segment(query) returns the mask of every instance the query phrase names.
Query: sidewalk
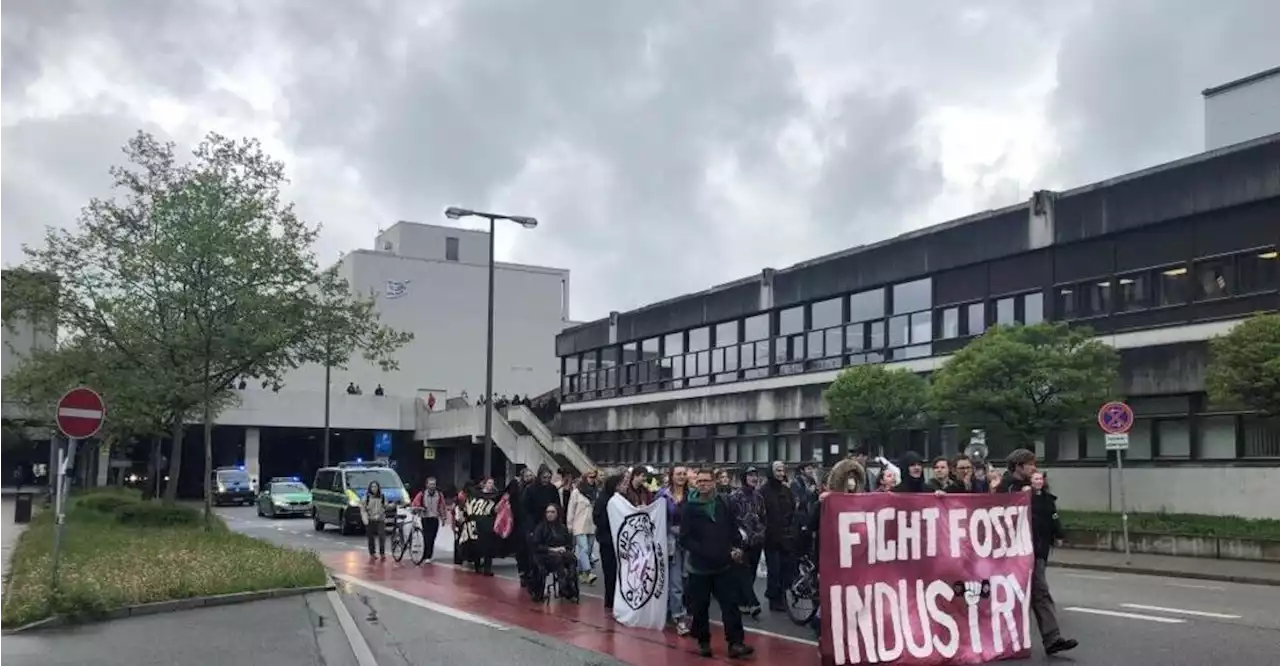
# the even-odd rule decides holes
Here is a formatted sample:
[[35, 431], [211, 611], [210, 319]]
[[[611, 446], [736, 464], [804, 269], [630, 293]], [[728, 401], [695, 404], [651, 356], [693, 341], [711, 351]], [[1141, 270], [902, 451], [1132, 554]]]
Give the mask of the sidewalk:
[[4, 588], [7, 592], [9, 565], [12, 554], [12, 550], [21, 534], [25, 531], [27, 525], [19, 525], [13, 522], [14, 502], [11, 498], [6, 496], [0, 504], [0, 580], [3, 580]]
[[1054, 566], [1063, 568], [1086, 569], [1123, 573], [1196, 579], [1262, 585], [1280, 586], [1280, 564], [1265, 562], [1183, 557], [1143, 554], [1132, 554], [1130, 564], [1126, 564], [1124, 554], [1119, 552], [1058, 548], [1052, 552], [1051, 561]]
[[0, 646], [0, 656], [6, 666], [79, 666], [87, 663], [105, 666], [243, 666], [247, 664], [269, 664], [273, 666], [354, 666], [358, 664], [334, 606], [323, 592], [308, 595], [161, 614], [6, 636]]

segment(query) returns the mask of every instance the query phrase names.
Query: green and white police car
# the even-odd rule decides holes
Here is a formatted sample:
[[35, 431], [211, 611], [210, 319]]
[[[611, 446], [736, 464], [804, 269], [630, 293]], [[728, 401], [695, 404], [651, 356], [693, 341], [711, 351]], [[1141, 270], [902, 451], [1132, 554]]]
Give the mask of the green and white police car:
[[307, 516], [312, 514], [312, 493], [298, 477], [274, 477], [267, 483], [257, 497], [257, 512], [259, 516], [274, 518], [288, 516]]
[[363, 530], [360, 505], [370, 483], [377, 480], [388, 503], [406, 506], [409, 501], [408, 492], [396, 471], [386, 464], [365, 462], [359, 459], [318, 470], [312, 488], [312, 514], [316, 531], [323, 531], [326, 525], [336, 525], [344, 535]]

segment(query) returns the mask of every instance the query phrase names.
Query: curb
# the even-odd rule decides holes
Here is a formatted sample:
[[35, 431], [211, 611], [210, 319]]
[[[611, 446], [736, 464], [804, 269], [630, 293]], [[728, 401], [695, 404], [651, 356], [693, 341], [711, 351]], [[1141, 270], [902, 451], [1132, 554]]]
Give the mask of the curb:
[[209, 607], [224, 606], [276, 598], [285, 598], [319, 592], [335, 591], [336, 586], [332, 581], [325, 585], [294, 588], [279, 588], [266, 590], [188, 598], [140, 604], [112, 609], [101, 615], [83, 619], [71, 619], [57, 615], [33, 622], [14, 629], [4, 629], [0, 635], [8, 635], [104, 621], [113, 620]]
[[1131, 566], [1064, 562], [1050, 560], [1050, 566], [1065, 569], [1087, 570], [1171, 578], [1178, 578], [1268, 586], [1280, 586], [1280, 579], [1274, 578], [1211, 573], [1207, 572], [1185, 571], [1136, 567]]

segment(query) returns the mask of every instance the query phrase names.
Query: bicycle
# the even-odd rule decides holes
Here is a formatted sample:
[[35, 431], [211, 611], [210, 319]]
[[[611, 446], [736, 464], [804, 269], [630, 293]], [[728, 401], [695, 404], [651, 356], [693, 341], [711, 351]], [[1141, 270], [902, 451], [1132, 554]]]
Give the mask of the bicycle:
[[804, 555], [799, 559], [795, 579], [785, 592], [788, 615], [795, 624], [803, 626], [811, 623], [818, 612], [819, 598], [818, 573], [816, 565], [810, 556]]
[[[410, 551], [410, 558], [414, 565], [421, 565], [425, 560], [425, 536], [418, 518], [419, 509], [411, 509], [409, 515], [397, 514], [393, 529], [391, 540], [391, 547], [394, 561], [401, 562], [406, 551]], [[408, 535], [405, 534], [405, 521], [409, 521]]]

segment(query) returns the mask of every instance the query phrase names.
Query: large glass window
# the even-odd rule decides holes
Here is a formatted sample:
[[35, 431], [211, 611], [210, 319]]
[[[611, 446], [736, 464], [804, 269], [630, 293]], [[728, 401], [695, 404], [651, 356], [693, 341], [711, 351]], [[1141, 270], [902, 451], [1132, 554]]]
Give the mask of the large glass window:
[[818, 302], [811, 305], [811, 330], [819, 330], [840, 325], [843, 321], [843, 299], [838, 298]]
[[1253, 293], [1276, 290], [1280, 284], [1280, 255], [1275, 248], [1249, 252], [1239, 257], [1239, 271], [1240, 293]]
[[767, 314], [761, 314], [746, 318], [744, 325], [744, 333], [743, 340], [748, 341], [763, 340], [769, 338], [769, 326]]
[[932, 305], [931, 278], [927, 278], [911, 282], [893, 285], [893, 314], [902, 314], [931, 309]]
[[779, 335], [787, 335], [804, 331], [804, 312], [803, 307], [793, 307], [779, 312]]
[[1112, 284], [1109, 278], [1095, 281], [1084, 283], [1084, 297], [1081, 304], [1081, 315], [1086, 316], [1096, 316], [1108, 314], [1111, 310]]
[[985, 304], [981, 302], [965, 306], [967, 329], [965, 332], [968, 335], [978, 335], [984, 332], [986, 324], [985, 313]]
[[882, 318], [885, 314], [884, 289], [880, 288], [851, 295], [849, 299], [850, 307], [850, 322], [858, 322]]
[[1038, 324], [1044, 321], [1044, 305], [1042, 292], [1033, 292], [1023, 295], [1023, 304], [1024, 308], [1023, 323], [1030, 325]]
[[719, 323], [715, 328], [715, 342], [716, 348], [712, 352], [712, 371], [715, 375], [715, 382], [736, 381], [739, 364], [738, 321]]
[[1121, 276], [1117, 278], [1117, 311], [1129, 311], [1147, 308], [1151, 305], [1151, 294], [1149, 273], [1134, 273]]
[[1220, 258], [1198, 262], [1195, 266], [1195, 276], [1197, 291], [1196, 295], [1198, 300], [1204, 300], [1229, 296], [1235, 291], [1233, 266], [1229, 258]]
[[947, 308], [942, 311], [942, 317], [940, 335], [942, 339], [952, 339], [960, 336], [960, 310], [957, 306], [951, 308]]
[[1078, 311], [1077, 304], [1076, 285], [1065, 285], [1058, 287], [1055, 291], [1056, 302], [1055, 306], [1057, 317], [1061, 320], [1067, 320], [1074, 319], [1080, 316]]
[[695, 352], [704, 350], [710, 348], [710, 329], [705, 327], [689, 330], [688, 345], [688, 351]]
[[996, 300], [996, 325], [1007, 326], [1016, 324], [1016, 309], [1015, 300], [1012, 296]]
[[1160, 270], [1157, 277], [1155, 302], [1162, 306], [1180, 305], [1186, 303], [1188, 296], [1188, 285], [1189, 281], [1188, 270], [1184, 265]]
[[719, 323], [715, 328], [716, 347], [722, 347], [737, 344], [738, 340], [738, 321]]

